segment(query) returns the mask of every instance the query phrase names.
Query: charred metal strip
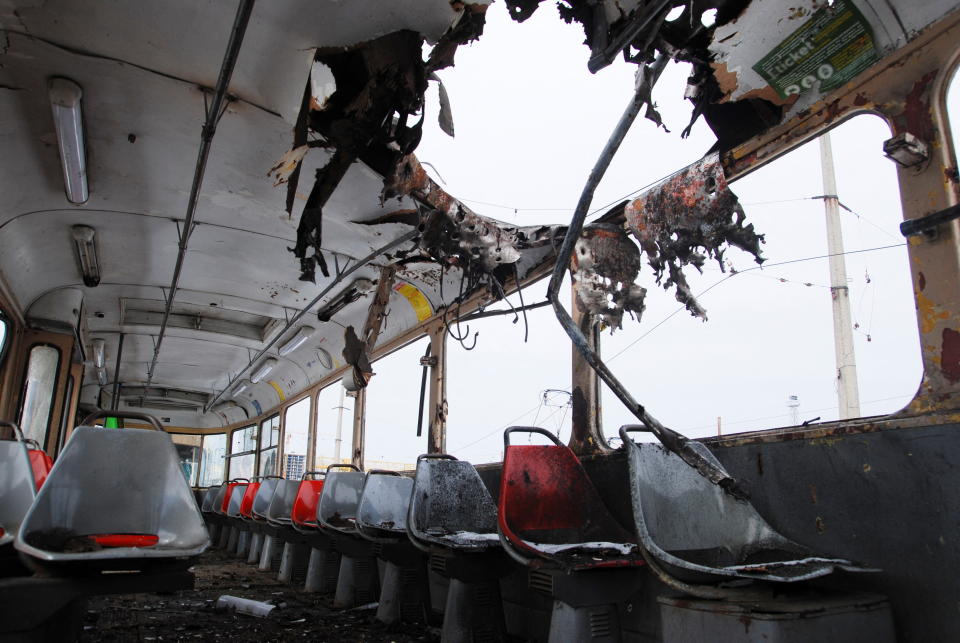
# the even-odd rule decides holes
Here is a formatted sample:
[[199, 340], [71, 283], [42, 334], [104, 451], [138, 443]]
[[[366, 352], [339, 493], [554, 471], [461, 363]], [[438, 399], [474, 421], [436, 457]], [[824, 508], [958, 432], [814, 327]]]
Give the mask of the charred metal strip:
[[537, 309], [551, 304], [550, 300], [548, 299], [543, 301], [514, 308], [507, 310], [486, 310], [473, 313], [461, 319], [461, 321], [470, 321], [489, 317], [500, 316]]
[[913, 235], [932, 232], [939, 226], [943, 224], [954, 220], [960, 218], [960, 204], [958, 204], [937, 212], [932, 213], [919, 218], [903, 221], [900, 225], [900, 232], [905, 237], [909, 237]]
[[422, 434], [424, 411], [424, 404], [426, 397], [428, 370], [430, 367], [436, 365], [437, 361], [436, 358], [431, 358], [432, 344], [428, 342], [427, 347], [423, 356], [420, 361], [422, 368], [422, 374], [418, 409], [417, 436], [421, 438]]
[[115, 369], [111, 403], [111, 410], [115, 411], [119, 408], [120, 373], [120, 369], [125, 335], [120, 332], [118, 340], [118, 346], [115, 364]]
[[712, 482], [719, 485], [734, 496], [741, 498], [746, 496], [735, 480], [688, 445], [689, 440], [684, 436], [666, 427], [648, 413], [644, 407], [635, 400], [590, 346], [588, 341], [559, 301], [559, 290], [581, 231], [596, 188], [610, 164], [616, 152], [646, 101], [644, 97], [650, 88], [639, 86], [644, 83], [656, 81], [669, 60], [668, 56], [661, 54], [651, 66], [651, 74], [643, 76], [632, 98], [591, 172], [584, 187], [576, 209], [558, 254], [547, 292], [558, 320], [582, 356], [621, 401], [660, 441], [665, 447], [676, 454]]
[[[637, 10], [629, 23], [624, 26], [609, 44], [604, 42], [602, 46], [595, 42], [592, 55], [588, 62], [588, 69], [591, 73], [595, 73], [610, 64], [620, 52], [630, 45], [635, 39], [642, 35], [645, 29], [672, 4], [675, 0], [660, 0], [649, 7]], [[662, 19], [656, 23], [658, 29]]]
[[205, 116], [205, 121], [201, 134], [201, 142], [186, 213], [180, 237], [178, 254], [162, 320], [150, 367], [148, 368], [146, 387], [151, 384], [177, 289], [190, 237], [194, 228], [194, 218], [211, 146], [225, 102], [230, 82], [253, 8], [255, 0], [240, 0], [237, 10], [228, 45], [221, 67], [212, 101]]
[[233, 378], [229, 380], [226, 386], [210, 400], [204, 408], [204, 413], [208, 412], [224, 394], [228, 390], [256, 363], [294, 326], [335, 287], [344, 281], [347, 277], [379, 256], [414, 239], [418, 235], [415, 230], [406, 233], [372, 252], [366, 256], [354, 262], [333, 279], [323, 290], [290, 319], [282, 329], [259, 351], [253, 357]]

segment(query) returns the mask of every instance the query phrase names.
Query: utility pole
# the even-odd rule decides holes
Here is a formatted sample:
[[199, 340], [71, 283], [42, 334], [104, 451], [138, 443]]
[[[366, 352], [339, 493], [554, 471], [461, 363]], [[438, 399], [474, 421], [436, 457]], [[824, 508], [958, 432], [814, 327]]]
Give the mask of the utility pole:
[[717, 435], [718, 437], [722, 435], [722, 431], [721, 422], [722, 421], [721, 416], [717, 416]]
[[342, 434], [342, 427], [345, 396], [345, 388], [340, 384], [340, 396], [338, 408], [338, 418], [335, 442], [334, 459], [334, 463], [339, 463], [341, 456]]
[[820, 138], [820, 148], [826, 220], [833, 318], [834, 337], [838, 387], [839, 419], [860, 417], [860, 408], [849, 299], [839, 208], [830, 135], [825, 132]]

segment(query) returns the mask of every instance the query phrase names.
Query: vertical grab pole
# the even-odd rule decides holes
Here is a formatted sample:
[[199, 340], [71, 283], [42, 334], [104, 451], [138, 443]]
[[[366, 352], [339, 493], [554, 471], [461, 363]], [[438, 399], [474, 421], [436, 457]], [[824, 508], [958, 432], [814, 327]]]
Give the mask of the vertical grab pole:
[[118, 397], [119, 393], [119, 378], [122, 355], [125, 336], [123, 333], [120, 333], [116, 358], [113, 387], [112, 389], [111, 410], [114, 411], [118, 410], [119, 401]]

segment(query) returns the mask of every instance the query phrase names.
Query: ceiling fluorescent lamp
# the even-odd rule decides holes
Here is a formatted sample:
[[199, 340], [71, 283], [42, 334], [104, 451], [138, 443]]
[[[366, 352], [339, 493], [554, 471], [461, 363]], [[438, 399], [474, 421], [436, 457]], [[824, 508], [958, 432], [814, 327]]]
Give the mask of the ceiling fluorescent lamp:
[[84, 284], [89, 287], [96, 287], [100, 282], [101, 275], [95, 240], [95, 230], [91, 227], [83, 225], [73, 225], [72, 230], [72, 236], [75, 243], [80, 270], [83, 277]]
[[281, 356], [285, 356], [298, 348], [306, 342], [313, 334], [315, 332], [313, 327], [307, 326], [302, 326], [293, 337], [280, 347], [278, 351]]
[[249, 380], [242, 380], [233, 388], [232, 395], [240, 395], [250, 387], [251, 383]]
[[105, 386], [107, 383], [107, 374], [106, 369], [101, 367], [97, 369], [96, 373], [98, 382], [100, 386]]
[[271, 372], [278, 363], [276, 359], [272, 358], [267, 358], [256, 371], [251, 374], [250, 379], [252, 383], [258, 383]]
[[87, 180], [85, 146], [81, 108], [82, 90], [79, 85], [65, 78], [52, 78], [47, 85], [63, 172], [67, 199], [73, 204], [84, 204], [89, 197]]
[[101, 338], [97, 338], [92, 341], [93, 362], [96, 368], [101, 369], [105, 367], [105, 340]]

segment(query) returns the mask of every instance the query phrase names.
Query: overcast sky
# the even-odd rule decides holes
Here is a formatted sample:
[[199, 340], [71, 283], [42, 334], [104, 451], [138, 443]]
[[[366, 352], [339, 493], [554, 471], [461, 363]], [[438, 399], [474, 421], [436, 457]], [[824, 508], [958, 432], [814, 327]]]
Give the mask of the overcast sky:
[[[733, 184], [749, 219], [766, 238], [767, 267], [726, 278], [714, 262], [701, 275], [686, 271], [695, 293], [711, 289], [700, 297], [710, 321], [695, 320], [656, 284], [646, 264], [638, 281], [648, 289], [647, 309], [640, 323], [625, 318], [623, 330], [603, 338], [603, 356], [639, 402], [666, 425], [694, 437], [716, 434], [718, 416], [724, 433], [791, 425], [788, 395], [799, 396], [798, 420], [837, 419], [837, 405], [828, 262], [815, 258], [778, 267], [775, 263], [826, 255], [823, 203], [810, 197], [823, 194], [817, 141]], [[457, 52], [456, 67], [440, 72], [451, 98], [457, 134], [452, 140], [436, 127], [436, 89], [432, 87], [425, 135], [417, 153], [443, 187], [482, 214], [520, 225], [568, 222], [587, 175], [631, 95], [635, 67], [620, 60], [594, 76], [585, 69], [588, 53], [580, 26], [564, 24], [547, 4], [522, 26], [509, 20], [502, 2], [491, 6], [484, 37]], [[880, 151], [890, 131], [878, 117], [861, 116], [832, 131], [840, 200], [855, 213], [842, 211], [845, 249], [847, 263], [862, 415], [876, 415], [901, 409], [916, 391], [922, 373], [907, 257], [897, 226], [902, 219], [894, 166]], [[479, 331], [476, 350], [467, 351], [450, 339], [448, 452], [476, 463], [500, 460], [505, 426], [533, 423], [569, 436], [569, 411], [564, 394], [551, 394], [543, 405], [542, 391], [570, 387], [570, 343], [548, 307], [529, 314], [530, 341], [523, 343], [523, 323], [513, 324], [508, 316], [471, 324], [471, 333]], [[688, 68], [672, 63], [653, 92], [670, 134], [638, 119], [597, 191], [594, 208], [610, 205], [701, 157], [715, 139], [701, 120], [686, 141], [679, 136], [690, 116], [690, 104], [682, 99]], [[415, 438], [423, 341], [377, 363], [368, 398], [367, 462], [413, 462], [426, 441]], [[338, 391], [332, 386], [321, 394], [318, 455], [332, 455]], [[634, 419], [608, 391], [603, 392], [603, 428], [607, 436]], [[739, 272], [755, 265], [746, 253], [731, 249], [726, 257]], [[544, 298], [545, 281], [524, 291], [526, 303]], [[952, 113], [960, 113], [960, 94], [954, 86], [950, 101]], [[344, 456], [349, 452], [349, 413], [344, 428]]]

